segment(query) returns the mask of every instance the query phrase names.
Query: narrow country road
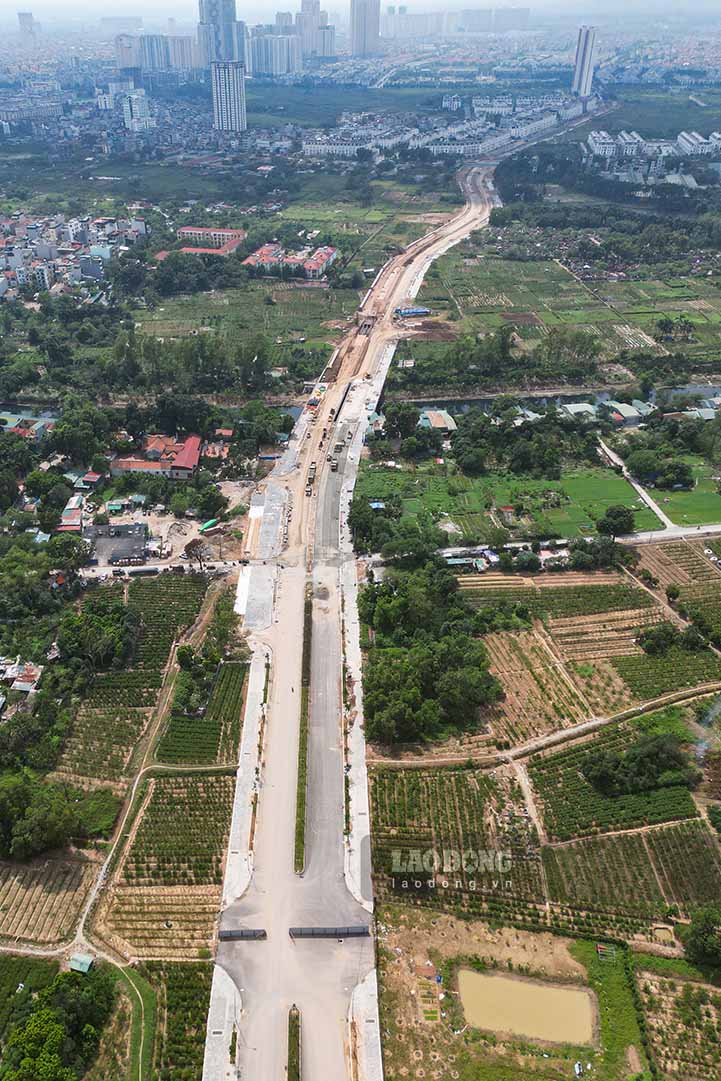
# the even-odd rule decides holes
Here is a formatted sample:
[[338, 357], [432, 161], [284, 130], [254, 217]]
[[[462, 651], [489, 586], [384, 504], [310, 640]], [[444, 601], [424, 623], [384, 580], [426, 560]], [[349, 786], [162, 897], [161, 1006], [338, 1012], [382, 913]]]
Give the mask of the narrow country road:
[[[348, 1014], [354, 989], [375, 971], [373, 937], [298, 941], [289, 938], [289, 926], [369, 925], [372, 903], [367, 814], [361, 869], [353, 882], [348, 882], [344, 832], [346, 823], [342, 709], [343, 643], [341, 573], [354, 558], [340, 508], [354, 482], [367, 415], [376, 402], [400, 331], [393, 311], [413, 300], [432, 261], [487, 222], [493, 201], [489, 180], [492, 168], [472, 166], [459, 175], [466, 204], [456, 216], [411, 245], [383, 268], [363, 301], [357, 321], [324, 374], [326, 389], [313, 424], [306, 412], [296, 425], [289, 449], [269, 479], [256, 524], [249, 579], [239, 592], [252, 647], [273, 657], [265, 717], [263, 757], [256, 785], [258, 797], [251, 860], [234, 844], [229, 855], [221, 930], [263, 928], [266, 940], [219, 941], [206, 1045], [203, 1081], [282, 1081], [287, 1067], [287, 1011], [295, 1003], [301, 1011], [303, 1076], [327, 1081], [348, 1081], [359, 1048], [349, 1046]], [[313, 595], [305, 871], [294, 873], [295, 818], [304, 598], [307, 587]], [[372, 996], [364, 1016], [378, 1046], [376, 1069], [366, 1063], [367, 1076], [381, 1076], [376, 1002]], [[243, 880], [233, 867], [244, 859], [254, 870], [236, 897], [228, 897], [227, 882]], [[310, 463], [316, 462], [317, 474], [310, 498], [305, 494]], [[332, 450], [339, 463], [335, 472], [327, 461]], [[230, 1062], [230, 1041], [237, 1045], [236, 1062]]]
[[659, 505], [648, 493], [630, 474], [622, 458], [607, 445], [604, 441], [599, 438], [599, 446], [603, 454], [612, 465], [620, 468], [623, 476], [634, 489], [646, 506], [651, 509], [668, 530], [677, 528]]

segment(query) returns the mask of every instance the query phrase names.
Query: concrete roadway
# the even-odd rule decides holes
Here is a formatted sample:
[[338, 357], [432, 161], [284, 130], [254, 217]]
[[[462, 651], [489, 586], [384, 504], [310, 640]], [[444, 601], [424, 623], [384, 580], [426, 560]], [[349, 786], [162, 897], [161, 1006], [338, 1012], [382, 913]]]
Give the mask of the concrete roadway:
[[[453, 220], [419, 240], [385, 267], [366, 302], [363, 313], [375, 316], [375, 325], [367, 338], [352, 329], [342, 347], [341, 369], [323, 397], [315, 425], [297, 425], [297, 465], [277, 471], [269, 479], [269, 495], [282, 490], [293, 497], [287, 547], [276, 560], [277, 588], [271, 626], [248, 626], [255, 648], [269, 647], [273, 657], [262, 774], [254, 846], [254, 873], [248, 890], [221, 913], [221, 928], [265, 928], [268, 938], [262, 941], [220, 942], [216, 960], [240, 993], [237, 1066], [204, 1072], [204, 1081], [237, 1077], [247, 1081], [283, 1081], [287, 1059], [287, 1013], [293, 1002], [301, 1009], [303, 1038], [303, 1074], [312, 1081], [347, 1081], [350, 1075], [347, 1016], [353, 989], [374, 967], [373, 939], [295, 941], [288, 936], [289, 926], [366, 924], [369, 913], [351, 896], [344, 879], [344, 785], [342, 735], [342, 633], [341, 628], [339, 502], [349, 451], [341, 454], [338, 471], [332, 473], [325, 457], [348, 430], [366, 422], [362, 381], [375, 371], [389, 342], [400, 336], [392, 311], [414, 297], [430, 261], [486, 222], [492, 201], [484, 184], [487, 170], [470, 168], [460, 178], [468, 203]], [[293, 872], [304, 592], [308, 581], [312, 583], [313, 601], [306, 864], [302, 877]], [[313, 498], [304, 495], [309, 462], [318, 463]], [[370, 867], [364, 868], [361, 885], [364, 900], [372, 900]], [[349, 382], [362, 384], [348, 395], [340, 417], [330, 418], [330, 409], [338, 410]]]

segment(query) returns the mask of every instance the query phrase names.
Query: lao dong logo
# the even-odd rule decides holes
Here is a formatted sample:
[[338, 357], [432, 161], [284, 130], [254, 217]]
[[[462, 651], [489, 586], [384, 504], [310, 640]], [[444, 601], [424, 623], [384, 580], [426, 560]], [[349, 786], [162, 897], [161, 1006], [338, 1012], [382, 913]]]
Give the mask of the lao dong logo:
[[467, 891], [511, 888], [508, 878], [512, 867], [512, 855], [509, 850], [491, 849], [424, 849], [399, 848], [391, 850], [391, 887], [403, 891], [413, 890], [422, 891], [437, 888], [450, 888]]

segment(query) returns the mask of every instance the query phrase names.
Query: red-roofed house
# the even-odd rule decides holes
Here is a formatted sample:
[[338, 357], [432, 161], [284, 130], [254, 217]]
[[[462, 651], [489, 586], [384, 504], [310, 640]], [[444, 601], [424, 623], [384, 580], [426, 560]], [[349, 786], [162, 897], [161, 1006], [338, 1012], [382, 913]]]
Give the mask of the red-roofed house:
[[266, 270], [283, 263], [284, 249], [278, 243], [268, 243], [263, 245], [244, 260], [242, 265], [258, 267]]
[[199, 464], [201, 449], [201, 438], [197, 435], [190, 435], [183, 441], [177, 441], [171, 437], [157, 434], [146, 437], [144, 442], [143, 457], [135, 456], [116, 457], [111, 463], [110, 470], [113, 477], [135, 472], [155, 473], [173, 479], [187, 479], [192, 477]]
[[241, 229], [213, 228], [186, 226], [177, 229], [177, 235], [180, 240], [194, 241], [196, 243], [181, 249], [184, 253], [196, 254], [209, 253], [222, 256], [227, 256], [237, 249], [242, 243], [246, 235], [245, 231]]

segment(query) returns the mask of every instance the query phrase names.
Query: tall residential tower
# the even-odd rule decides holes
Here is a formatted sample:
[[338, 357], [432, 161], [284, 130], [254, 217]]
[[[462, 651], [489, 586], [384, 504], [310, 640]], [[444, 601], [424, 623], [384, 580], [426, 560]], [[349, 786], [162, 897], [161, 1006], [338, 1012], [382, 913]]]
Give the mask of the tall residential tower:
[[205, 66], [216, 61], [230, 61], [235, 59], [236, 37], [236, 7], [235, 0], [199, 0], [198, 43], [203, 64]]
[[379, 52], [380, 36], [380, 0], [351, 0], [350, 20], [351, 24], [351, 52], [353, 56], [362, 57]]
[[211, 68], [214, 128], [220, 131], [240, 133], [247, 129], [245, 90], [245, 68], [242, 62], [229, 61], [225, 62], [212, 62]]
[[579, 31], [575, 60], [575, 64], [572, 87], [572, 92], [579, 97], [585, 98], [591, 96], [595, 61], [596, 29], [592, 27], [582, 26]]

